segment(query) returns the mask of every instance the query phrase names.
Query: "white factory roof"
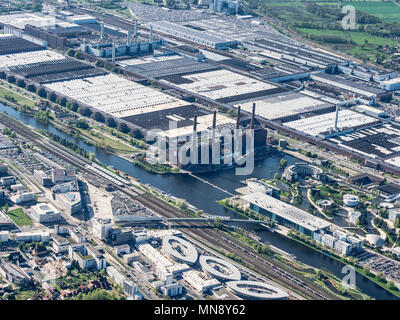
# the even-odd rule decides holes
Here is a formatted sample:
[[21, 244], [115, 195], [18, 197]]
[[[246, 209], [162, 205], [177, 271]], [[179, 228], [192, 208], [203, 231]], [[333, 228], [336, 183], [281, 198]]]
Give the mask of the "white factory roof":
[[396, 77], [398, 78], [387, 79], [389, 80], [380, 81], [381, 84], [393, 84], [400, 83], [400, 77]]
[[257, 80], [225, 69], [211, 71], [183, 76], [186, 79], [191, 83], [173, 84], [183, 89], [202, 95], [211, 99], [217, 99], [266, 90], [276, 88], [275, 85]]
[[124, 67], [129, 66], [131, 66], [143, 64], [157, 62], [169, 61], [173, 60], [182, 59], [182, 56], [178, 55], [169, 55], [167, 56], [149, 56], [133, 58], [129, 59], [121, 60], [118, 61], [118, 64]]
[[298, 208], [263, 193], [259, 192], [255, 193], [252, 193], [244, 196], [241, 198], [275, 214], [309, 230], [313, 231], [317, 231], [329, 227], [331, 223], [310, 214]]
[[63, 59], [65, 59], [64, 56], [56, 52], [49, 50], [40, 50], [38, 51], [28, 52], [24, 52], [12, 54], [0, 55], [0, 69], [3, 69], [16, 66], [35, 63], [45, 62]]
[[214, 43], [214, 44], [227, 42], [230, 41], [234, 41], [234, 39], [230, 39], [224, 38], [205, 32], [200, 31], [174, 23], [166, 21], [156, 21], [149, 23], [149, 27], [151, 24], [156, 30], [160, 30], [165, 33], [167, 30], [169, 34], [171, 31], [189, 35], [190, 38], [197, 38], [205, 41]]
[[37, 27], [53, 27], [60, 21], [53, 16], [46, 15], [39, 13], [18, 13], [14, 14], [0, 15], [0, 23], [8, 24], [16, 28], [20, 29], [24, 29], [27, 24]]
[[134, 115], [178, 107], [188, 105], [188, 103], [166, 94], [153, 88], [145, 86], [112, 74], [98, 76], [51, 83], [44, 85], [57, 92], [61, 93], [85, 104], [117, 117], [126, 117]]
[[378, 115], [376, 116], [381, 116], [388, 113], [386, 113], [386, 112], [377, 108], [369, 106], [370, 105], [357, 105], [356, 107], [355, 105], [355, 110], [362, 112], [367, 112], [371, 114]]
[[[168, 235], [163, 238], [162, 245], [163, 250], [173, 257], [179, 260], [184, 261], [188, 263], [196, 263], [198, 255], [196, 248], [189, 242], [181, 238], [172, 235]], [[174, 242], [178, 244], [179, 248], [178, 250], [173, 244]]]
[[[329, 113], [323, 114], [312, 117], [305, 118], [285, 123], [285, 125], [296, 130], [312, 136], [316, 136], [323, 132], [329, 131], [329, 129], [334, 129], [336, 114], [336, 112], [331, 112]], [[350, 110], [339, 110], [337, 127], [340, 130], [348, 129], [363, 125], [367, 125], [376, 121], [378, 119]]]
[[201, 255], [199, 258], [199, 262], [202, 270], [219, 279], [228, 280], [241, 280], [241, 274], [238, 268], [231, 263], [225, 260], [216, 257], [210, 256]]
[[[182, 127], [168, 130], [160, 132], [158, 135], [163, 136], [170, 138], [182, 137], [186, 137], [193, 134], [193, 125]], [[197, 117], [197, 133], [205, 132], [212, 128], [213, 114], [206, 115]], [[235, 124], [236, 122], [235, 120], [228, 117], [222, 114], [218, 114], [216, 118], [216, 127], [221, 126], [227, 124]], [[194, 117], [190, 119], [194, 122]]]
[[312, 111], [316, 109], [320, 106], [326, 105], [326, 103], [316, 99], [299, 94], [295, 93], [283, 93], [272, 97], [246, 102], [235, 105], [236, 109], [239, 104], [242, 110], [246, 111], [251, 113], [252, 109], [252, 103], [255, 102], [256, 104], [256, 115], [257, 115], [270, 120], [278, 118]]
[[248, 298], [259, 299], [272, 300], [285, 299], [289, 296], [286, 292], [276, 287], [269, 284], [256, 281], [251, 281], [243, 280], [241, 281], [233, 281], [227, 282], [227, 287], [237, 294]]

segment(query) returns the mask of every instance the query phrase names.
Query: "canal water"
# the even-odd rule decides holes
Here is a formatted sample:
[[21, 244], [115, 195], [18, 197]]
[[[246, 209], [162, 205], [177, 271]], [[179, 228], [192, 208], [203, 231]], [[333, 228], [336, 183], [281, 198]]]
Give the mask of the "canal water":
[[[103, 149], [90, 145], [79, 139], [69, 136], [53, 127], [36, 120], [29, 115], [13, 109], [0, 103], [0, 112], [4, 112], [17, 119], [38, 129], [49, 131], [73, 142], [86, 151], [95, 153], [97, 159], [103, 164], [124, 172], [138, 179], [143, 183], [148, 184], [176, 197], [186, 199], [189, 203], [206, 212], [215, 215], [235, 215], [219, 205], [215, 201], [228, 197], [228, 194], [194, 177], [187, 175], [155, 175], [135, 166], [129, 161], [109, 153]], [[308, 265], [330, 271], [340, 278], [344, 277], [342, 270], [343, 264], [327, 256], [289, 239], [279, 234], [264, 230], [254, 230], [264, 242], [269, 242], [274, 246], [296, 256], [298, 260]], [[235, 189], [245, 186], [240, 182], [252, 177], [271, 179], [276, 172], [283, 173], [279, 166], [282, 155], [290, 165], [301, 160], [285, 154], [272, 156], [256, 164], [253, 173], [248, 176], [237, 176], [234, 169], [224, 171], [201, 174], [196, 175], [230, 193], [235, 194]], [[396, 297], [361, 275], [356, 274], [356, 285], [365, 293], [376, 299], [396, 299]], [[248, 229], [254, 228], [254, 225], [242, 223], [241, 227]]]

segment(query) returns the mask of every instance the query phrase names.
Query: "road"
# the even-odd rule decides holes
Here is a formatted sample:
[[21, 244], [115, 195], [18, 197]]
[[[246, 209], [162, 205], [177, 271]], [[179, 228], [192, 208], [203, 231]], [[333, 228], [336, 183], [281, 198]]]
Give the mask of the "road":
[[[137, 200], [146, 207], [163, 217], [167, 218], [182, 217], [188, 217], [175, 208], [150, 194], [139, 195], [128, 188], [121, 188], [105, 178], [92, 171], [86, 166], [89, 161], [53, 143], [50, 146], [48, 139], [34, 132], [27, 126], [8, 116], [1, 114], [0, 121], [18, 134], [30, 140], [35, 144], [85, 172], [88, 172], [105, 180], [106, 184], [111, 183], [114, 187], [128, 196]], [[237, 247], [234, 247], [225, 241], [221, 235], [214, 229], [200, 229], [188, 228], [183, 232], [203, 243], [208, 243], [215, 248], [219, 248], [228, 252], [232, 252], [239, 256], [246, 265], [253, 266], [255, 271], [265, 275], [272, 280], [276, 279], [287, 287], [292, 288], [297, 292], [301, 293], [301, 296], [308, 299], [326, 299], [328, 298], [306, 285], [302, 280], [290, 275], [276, 267], [272, 268], [270, 264], [260, 264], [260, 259], [265, 259], [265, 257], [259, 256], [254, 257], [249, 253], [247, 249], [240, 250], [241, 244], [236, 242]]]

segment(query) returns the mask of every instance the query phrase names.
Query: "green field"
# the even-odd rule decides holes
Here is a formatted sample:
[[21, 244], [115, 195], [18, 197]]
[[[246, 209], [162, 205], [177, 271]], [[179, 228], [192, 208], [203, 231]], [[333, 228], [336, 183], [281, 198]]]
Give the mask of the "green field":
[[349, 54], [353, 55], [357, 55], [364, 54], [373, 58], [379, 50], [379, 46], [389, 45], [392, 46], [396, 46], [400, 45], [400, 42], [385, 38], [375, 36], [365, 33], [367, 32], [353, 31], [329, 30], [318, 29], [304, 28], [295, 28], [296, 30], [306, 34], [317, 35], [338, 36], [347, 40], [349, 40], [353, 43], [345, 44], [330, 44], [336, 49]]
[[32, 100], [28, 98], [23, 96], [3, 87], [0, 87], [0, 96], [1, 98], [5, 98], [7, 96], [12, 97], [15, 99], [15, 103], [19, 105], [26, 105], [30, 107], [32, 107], [36, 104]]
[[360, 2], [354, 1], [349, 2], [343, 2], [344, 5], [352, 5], [358, 10], [363, 12], [377, 17], [383, 20], [381, 22], [400, 22], [400, 1], [398, 6], [392, 2], [372, 1]]
[[19, 209], [10, 210], [12, 211], [7, 212], [7, 214], [13, 221], [18, 227], [29, 225], [33, 225], [32, 222], [29, 217], [25, 214], [21, 208], [17, 208]]

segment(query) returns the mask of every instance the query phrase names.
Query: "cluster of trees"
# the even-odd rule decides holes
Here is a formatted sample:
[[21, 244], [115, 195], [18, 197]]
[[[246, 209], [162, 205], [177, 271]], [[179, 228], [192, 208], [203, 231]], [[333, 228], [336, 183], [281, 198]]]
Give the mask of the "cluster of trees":
[[49, 123], [51, 118], [52, 118], [50, 114], [50, 110], [48, 109], [44, 111], [42, 110], [40, 110], [36, 112], [34, 118], [37, 120], [47, 124]]
[[84, 120], [83, 119], [79, 119], [76, 123], [77, 124], [75, 124], [77, 128], [83, 129], [85, 130], [89, 128], [89, 124]]
[[86, 158], [89, 158], [89, 153], [84, 150], [79, 146], [57, 135], [46, 131], [42, 131], [42, 133], [48, 136], [53, 140], [72, 150], [78, 154]]
[[396, 242], [397, 238], [396, 228], [390, 228], [386, 222], [382, 219], [378, 217], [375, 217], [373, 220], [374, 225], [379, 228], [383, 230], [393, 242]]

